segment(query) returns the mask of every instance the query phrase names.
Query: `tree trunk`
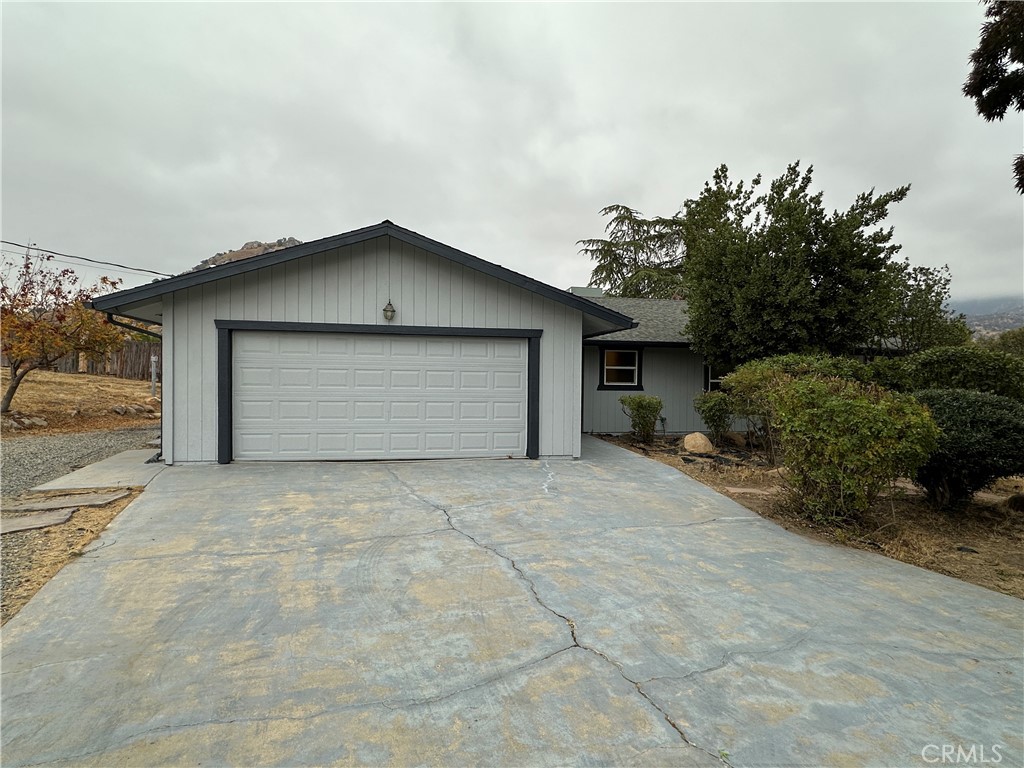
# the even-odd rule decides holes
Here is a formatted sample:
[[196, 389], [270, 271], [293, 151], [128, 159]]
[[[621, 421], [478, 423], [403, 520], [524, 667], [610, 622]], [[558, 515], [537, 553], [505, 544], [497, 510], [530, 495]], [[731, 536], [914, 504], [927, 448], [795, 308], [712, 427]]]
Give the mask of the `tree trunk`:
[[0, 405], [0, 413], [9, 413], [12, 400], [23, 378], [34, 368], [30, 367], [16, 374], [12, 369], [12, 374]]

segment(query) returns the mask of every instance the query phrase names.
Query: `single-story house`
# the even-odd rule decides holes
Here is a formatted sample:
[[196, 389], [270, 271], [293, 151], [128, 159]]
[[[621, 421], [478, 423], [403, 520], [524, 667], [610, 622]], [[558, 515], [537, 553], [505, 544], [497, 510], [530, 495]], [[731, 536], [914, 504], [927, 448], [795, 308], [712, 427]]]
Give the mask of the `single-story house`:
[[624, 433], [630, 431], [630, 423], [619, 402], [621, 395], [639, 392], [660, 397], [663, 403], [662, 420], [659, 429], [669, 434], [704, 430], [705, 426], [693, 407], [694, 397], [710, 388], [709, 373], [700, 355], [690, 349], [689, 339], [682, 334], [687, 322], [687, 306], [685, 301], [600, 296], [600, 291], [572, 288], [572, 292], [590, 296], [591, 301], [631, 318], [637, 323], [636, 327], [611, 332], [583, 340], [583, 399], [582, 430], [588, 433]]
[[[168, 463], [250, 460], [336, 460], [483, 457], [579, 457], [583, 428], [582, 403], [598, 415], [615, 391], [598, 386], [603, 337], [637, 328], [631, 315], [613, 299], [594, 300], [552, 287], [385, 221], [369, 227], [94, 298], [90, 304], [100, 312], [162, 325], [163, 377], [163, 460]], [[614, 340], [614, 349], [638, 350], [637, 383], [669, 382], [679, 366], [658, 370], [670, 347], [659, 348], [667, 332], [658, 331], [659, 340]], [[670, 432], [696, 422], [681, 415], [692, 404], [667, 407]], [[626, 431], [622, 423], [591, 414], [586, 426], [595, 431]], [[693, 356], [672, 339], [688, 362]]]

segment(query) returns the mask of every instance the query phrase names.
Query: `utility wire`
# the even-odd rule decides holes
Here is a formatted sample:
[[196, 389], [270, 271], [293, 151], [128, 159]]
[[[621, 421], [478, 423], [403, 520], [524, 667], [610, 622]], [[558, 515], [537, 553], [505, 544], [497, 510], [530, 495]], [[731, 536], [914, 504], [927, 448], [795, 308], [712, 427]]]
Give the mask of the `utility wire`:
[[[45, 256], [52, 255], [47, 252], [42, 252], [38, 254], [28, 254], [29, 258], [36, 259], [36, 260], [57, 263], [79, 268], [80, 269], [94, 269], [101, 272], [98, 268], [88, 266], [83, 264], [54, 257], [46, 260]], [[26, 254], [7, 249], [0, 250], [3, 255], [20, 259], [24, 258]], [[101, 270], [104, 271], [110, 271], [121, 272], [127, 274], [129, 270], [117, 269], [112, 270]]]
[[3, 244], [26, 249], [33, 248], [43, 253], [75, 259], [96, 264], [116, 267], [130, 271], [147, 273], [163, 277], [173, 277], [173, 275], [146, 269], [132, 267], [121, 264], [78, 256], [40, 248], [36, 245], [27, 245], [5, 240], [1, 240]]

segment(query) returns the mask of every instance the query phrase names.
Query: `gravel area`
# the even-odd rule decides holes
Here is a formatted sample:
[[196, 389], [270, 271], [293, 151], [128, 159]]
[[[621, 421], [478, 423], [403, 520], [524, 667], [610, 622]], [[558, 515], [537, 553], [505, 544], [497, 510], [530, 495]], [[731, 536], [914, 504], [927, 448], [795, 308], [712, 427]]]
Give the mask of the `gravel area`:
[[[160, 428], [143, 427], [120, 430], [33, 436], [26, 435], [4, 440], [0, 449], [0, 497], [11, 498], [35, 486], [67, 474], [75, 469], [94, 463], [123, 451], [150, 447], [146, 443], [160, 436]], [[153, 447], [154, 456], [158, 449]]]

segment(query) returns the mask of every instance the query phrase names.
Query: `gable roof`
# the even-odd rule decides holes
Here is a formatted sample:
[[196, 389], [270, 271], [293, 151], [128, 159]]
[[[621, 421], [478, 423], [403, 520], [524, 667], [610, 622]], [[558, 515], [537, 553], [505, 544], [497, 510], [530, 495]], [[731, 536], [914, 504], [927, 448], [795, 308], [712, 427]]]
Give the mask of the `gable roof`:
[[385, 220], [381, 223], [242, 260], [159, 280], [140, 286], [93, 298], [89, 303], [93, 309], [131, 317], [133, 308], [158, 302], [162, 296], [172, 292], [261, 269], [333, 249], [387, 236], [512, 284], [583, 312], [613, 329], [633, 327], [632, 319], [610, 307], [600, 305], [516, 272], [456, 249]]
[[662, 299], [629, 298], [602, 296], [588, 299], [617, 312], [630, 316], [638, 323], [636, 327], [600, 335], [592, 341], [600, 343], [617, 342], [689, 345], [691, 339], [683, 333], [688, 321], [688, 305], [684, 300]]

